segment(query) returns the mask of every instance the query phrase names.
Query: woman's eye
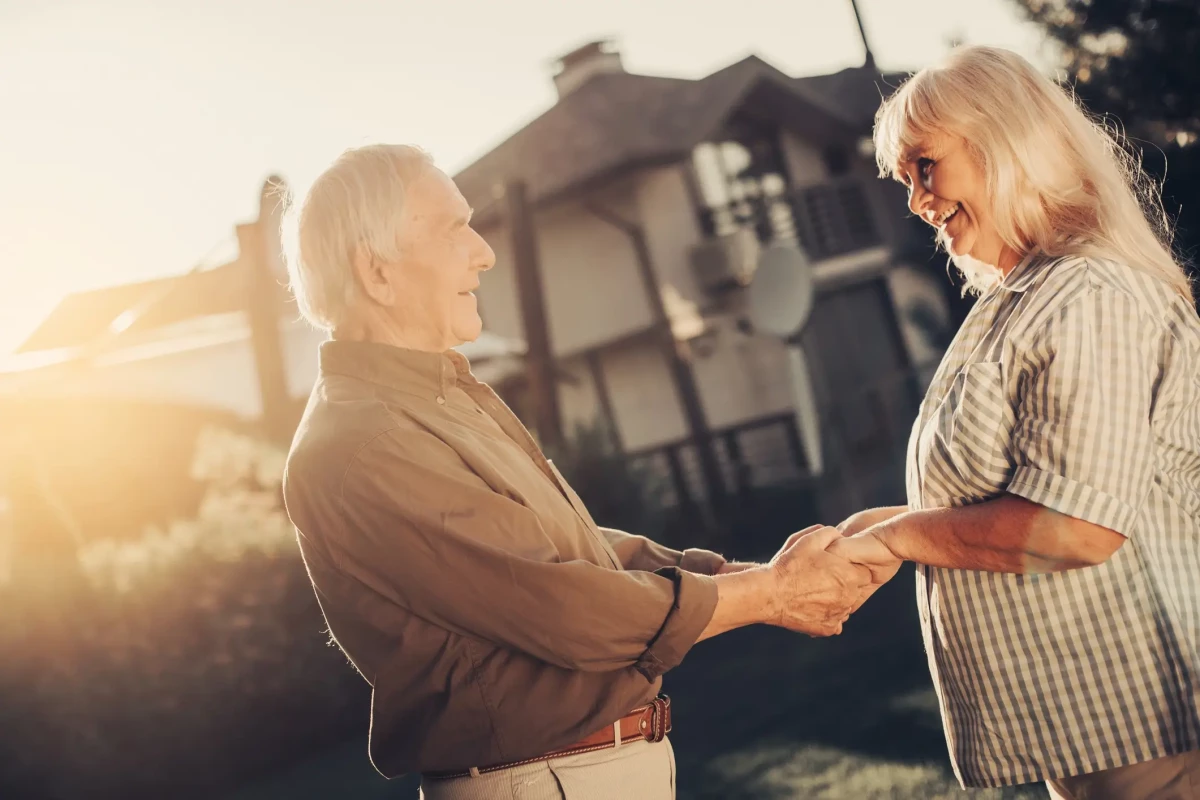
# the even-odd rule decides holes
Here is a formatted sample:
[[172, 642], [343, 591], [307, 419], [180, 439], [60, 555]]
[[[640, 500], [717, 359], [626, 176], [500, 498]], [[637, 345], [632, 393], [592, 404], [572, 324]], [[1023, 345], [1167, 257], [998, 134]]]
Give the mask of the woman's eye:
[[935, 164], [935, 162], [928, 158], [920, 158], [918, 161], [918, 167], [919, 173], [923, 178], [927, 177]]

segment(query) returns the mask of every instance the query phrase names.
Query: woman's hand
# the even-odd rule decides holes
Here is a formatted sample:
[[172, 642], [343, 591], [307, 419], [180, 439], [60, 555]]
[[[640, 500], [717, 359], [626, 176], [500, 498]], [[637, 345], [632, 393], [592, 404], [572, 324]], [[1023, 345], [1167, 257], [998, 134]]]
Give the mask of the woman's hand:
[[828, 551], [856, 564], [864, 566], [871, 571], [872, 582], [876, 587], [885, 583], [894, 576], [903, 562], [874, 532], [869, 530], [858, 534], [836, 540], [829, 546]]
[[903, 562], [871, 529], [860, 533], [833, 541], [827, 551], [867, 568], [871, 575], [871, 583], [861, 591], [855, 602], [853, 609], [855, 611], [881, 586], [893, 578]]

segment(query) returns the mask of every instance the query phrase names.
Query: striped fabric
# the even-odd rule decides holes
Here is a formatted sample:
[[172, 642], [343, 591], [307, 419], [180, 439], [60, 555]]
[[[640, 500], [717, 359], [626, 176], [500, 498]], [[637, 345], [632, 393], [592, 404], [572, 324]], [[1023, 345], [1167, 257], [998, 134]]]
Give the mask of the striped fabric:
[[907, 498], [912, 509], [963, 506], [1010, 492], [1062, 513], [1113, 529], [1129, 540], [1101, 566], [1052, 574], [1019, 575], [919, 567], [917, 593], [923, 634], [955, 773], [964, 787], [991, 787], [1078, 775], [1200, 748], [1200, 321], [1192, 307], [1155, 278], [1114, 263], [1095, 259], [1030, 257], [979, 299], [948, 350], [922, 404], [910, 441], [907, 464]]

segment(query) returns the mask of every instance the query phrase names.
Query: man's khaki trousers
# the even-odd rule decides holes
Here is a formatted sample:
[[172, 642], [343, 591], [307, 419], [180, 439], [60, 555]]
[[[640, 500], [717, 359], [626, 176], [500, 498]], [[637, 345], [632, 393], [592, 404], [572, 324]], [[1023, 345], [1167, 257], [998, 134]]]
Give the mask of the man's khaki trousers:
[[668, 739], [655, 743], [637, 741], [601, 751], [552, 759], [471, 777], [454, 778], [445, 780], [422, 779], [421, 800], [612, 800], [616, 798], [636, 798], [640, 800], [675, 800], [675, 759]]

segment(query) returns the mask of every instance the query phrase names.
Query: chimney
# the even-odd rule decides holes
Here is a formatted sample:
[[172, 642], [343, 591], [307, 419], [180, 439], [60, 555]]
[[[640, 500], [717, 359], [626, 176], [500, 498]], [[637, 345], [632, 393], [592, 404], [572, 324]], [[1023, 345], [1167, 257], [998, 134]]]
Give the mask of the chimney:
[[560, 57], [555, 65], [557, 70], [553, 78], [560, 99], [572, 92], [594, 76], [600, 74], [615, 74], [624, 73], [620, 53], [610, 38], [589, 43]]

